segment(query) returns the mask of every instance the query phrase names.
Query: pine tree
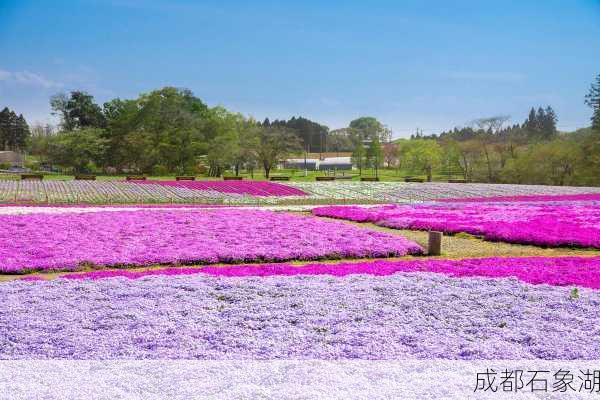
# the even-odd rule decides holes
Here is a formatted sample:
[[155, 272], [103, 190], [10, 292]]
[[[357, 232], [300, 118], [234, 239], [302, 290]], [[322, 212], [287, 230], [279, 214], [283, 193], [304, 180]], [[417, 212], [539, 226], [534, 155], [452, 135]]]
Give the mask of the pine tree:
[[25, 119], [21, 113], [16, 119], [15, 134], [14, 143], [15, 141], [15, 149], [19, 150], [21, 151], [25, 149], [30, 133], [29, 127]]
[[7, 144], [9, 139], [10, 131], [10, 110], [6, 106], [0, 113], [0, 151], [7, 150]]
[[13, 151], [17, 149], [17, 116], [15, 112], [11, 110], [9, 114], [8, 121], [8, 134], [6, 140], [6, 149], [9, 150], [13, 150]]
[[554, 111], [551, 106], [547, 106], [545, 112], [543, 120], [542, 118], [541, 130], [543, 138], [550, 140], [555, 136], [557, 131], [556, 127], [557, 117]]
[[529, 113], [529, 115], [523, 125], [526, 130], [531, 134], [535, 133], [537, 129], [538, 124], [537, 119], [537, 115], [535, 109], [532, 107]]
[[541, 134], [543, 132], [544, 122], [544, 121], [546, 117], [544, 109], [542, 107], [538, 107], [538, 109], [536, 113], [536, 131]]
[[595, 83], [592, 83], [590, 89], [588, 93], [585, 97], [585, 104], [592, 108], [593, 114], [591, 118], [592, 122], [592, 128], [595, 130], [600, 131], [600, 74], [597, 75]]

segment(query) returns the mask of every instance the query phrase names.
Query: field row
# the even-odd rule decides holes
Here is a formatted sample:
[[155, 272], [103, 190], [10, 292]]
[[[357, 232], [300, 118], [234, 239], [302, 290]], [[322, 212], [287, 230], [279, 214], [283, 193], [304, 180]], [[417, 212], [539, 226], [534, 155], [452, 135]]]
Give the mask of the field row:
[[298, 359], [522, 359], [597, 360], [600, 356], [598, 338], [600, 291], [584, 289], [574, 293], [571, 288], [523, 283], [513, 279], [454, 278], [441, 274], [414, 272], [375, 277], [368, 275], [348, 275], [340, 278], [326, 275], [247, 277], [231, 278], [202, 275], [150, 276], [141, 279], [55, 280], [39, 282], [16, 281], [0, 284], [0, 315], [6, 316], [0, 326], [0, 358], [7, 359], [279, 359], [291, 358]]
[[496, 196], [563, 195], [574, 195], [590, 193], [600, 193], [600, 188], [489, 184], [413, 183], [387, 182], [293, 182], [285, 185], [271, 182], [241, 181], [212, 181], [208, 182], [164, 181], [129, 182], [119, 181], [14, 181], [0, 180], [0, 203], [59, 203], [82, 204], [150, 204], [154, 203], [187, 204], [262, 205], [293, 204], [352, 203], [408, 203], [444, 199], [473, 198]]
[[443, 202], [406, 205], [390, 205], [368, 208], [353, 206], [335, 206], [313, 208], [314, 215], [342, 219], [358, 222], [369, 222], [384, 227], [396, 229], [425, 230], [435, 230], [453, 234], [460, 233], [483, 236], [484, 240], [555, 247], [559, 246], [600, 248], [600, 196], [596, 196], [595, 200], [570, 201], [486, 202]]

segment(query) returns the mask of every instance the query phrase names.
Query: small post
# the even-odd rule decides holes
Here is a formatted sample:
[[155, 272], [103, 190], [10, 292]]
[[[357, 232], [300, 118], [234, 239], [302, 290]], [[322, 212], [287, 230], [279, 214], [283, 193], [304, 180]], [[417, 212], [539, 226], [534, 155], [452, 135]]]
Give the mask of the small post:
[[442, 232], [436, 231], [429, 231], [428, 234], [428, 255], [433, 256], [438, 256], [442, 253], [441, 252]]

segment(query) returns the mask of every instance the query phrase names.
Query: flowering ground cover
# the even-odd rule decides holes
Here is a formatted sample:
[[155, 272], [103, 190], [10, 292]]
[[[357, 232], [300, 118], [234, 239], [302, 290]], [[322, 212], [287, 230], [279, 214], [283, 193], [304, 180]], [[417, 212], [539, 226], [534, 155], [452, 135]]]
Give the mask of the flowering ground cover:
[[[276, 203], [282, 199], [291, 200], [300, 199], [307, 196], [298, 189], [269, 182], [242, 182], [243, 186], [235, 190], [235, 185], [228, 182], [197, 182], [201, 184], [207, 183], [203, 187], [193, 188], [187, 187], [185, 182], [179, 184], [175, 182], [157, 181], [63, 181], [56, 180], [40, 181], [26, 181], [0, 180], [0, 203], [11, 203], [15, 204], [30, 203], [72, 203], [76, 204], [87, 203], [93, 204], [156, 203], [194, 203], [217, 204], [253, 204], [260, 203], [271, 204]], [[253, 187], [256, 183], [255, 192], [261, 194], [249, 194], [244, 192], [243, 187]]]
[[483, 197], [455, 199], [441, 199], [438, 201], [447, 202], [522, 202], [545, 202], [568, 201], [600, 201], [600, 194], [594, 193], [578, 194], [554, 195], [531, 195], [509, 196]]
[[14, 281], [0, 285], [0, 359], [178, 359], [409, 359], [570, 359], [591, 360], [600, 358], [600, 291], [581, 289], [574, 298], [570, 288], [522, 283], [515, 279], [457, 279], [438, 274], [418, 272], [383, 276], [353, 275], [338, 277], [327, 276], [213, 277], [200, 274], [181, 276], [151, 276], [133, 280], [119, 278], [91, 280]]
[[515, 277], [524, 282], [532, 284], [544, 284], [560, 286], [572, 285], [596, 289], [600, 289], [600, 257], [526, 257], [512, 258], [494, 257], [484, 258], [452, 260], [434, 259], [410, 260], [383, 260], [339, 263], [318, 263], [301, 266], [284, 264], [249, 265], [225, 267], [183, 268], [167, 268], [142, 271], [108, 270], [66, 274], [61, 278], [74, 279], [101, 279], [115, 277], [122, 277], [133, 279], [157, 275], [164, 276], [187, 275], [200, 273], [215, 276], [237, 277], [252, 276], [264, 276], [321, 275], [344, 276], [354, 274], [362, 274], [384, 276], [400, 272], [431, 272], [443, 274], [457, 278], [466, 277], [485, 277], [492, 278]]
[[75, 270], [84, 265], [112, 266], [117, 265], [146, 265], [164, 263], [201, 263], [300, 260], [324, 258], [397, 256], [420, 253], [422, 247], [399, 236], [360, 228], [340, 222], [321, 220], [308, 216], [257, 210], [229, 210], [224, 208], [216, 210], [179, 211], [150, 210], [57, 214], [0, 215], [0, 272], [17, 273], [32, 270]]
[[577, 187], [505, 184], [451, 183], [437, 182], [414, 183], [396, 182], [335, 182], [291, 182], [287, 185], [296, 187], [309, 194], [308, 198], [336, 199], [355, 203], [376, 201], [380, 203], [408, 203], [459, 198], [477, 198], [507, 196], [558, 195], [600, 194], [600, 188], [594, 187]]
[[381, 226], [398, 229], [437, 230], [452, 233], [464, 232], [475, 235], [481, 235], [487, 240], [547, 246], [567, 246], [600, 248], [600, 204], [593, 202], [526, 202], [462, 203], [445, 203], [398, 206], [387, 206], [371, 208], [332, 206], [312, 209], [316, 216], [326, 216], [360, 222], [372, 222]]
[[0, 203], [48, 203], [52, 204], [63, 203], [117, 204], [132, 203], [192, 203], [242, 205], [308, 204], [357, 203], [409, 203], [451, 198], [478, 198], [496, 196], [563, 195], [600, 194], [600, 188], [493, 184], [458, 184], [438, 182], [422, 183], [387, 182], [291, 182], [284, 184], [273, 182], [243, 181], [63, 181], [56, 180], [36, 181], [0, 180]]
[[146, 184], [185, 188], [196, 190], [205, 190], [214, 191], [222, 193], [232, 193], [244, 195], [259, 196], [305, 196], [306, 193], [297, 188], [269, 181], [175, 181], [144, 180], [146, 181], [135, 181], [139, 184]]

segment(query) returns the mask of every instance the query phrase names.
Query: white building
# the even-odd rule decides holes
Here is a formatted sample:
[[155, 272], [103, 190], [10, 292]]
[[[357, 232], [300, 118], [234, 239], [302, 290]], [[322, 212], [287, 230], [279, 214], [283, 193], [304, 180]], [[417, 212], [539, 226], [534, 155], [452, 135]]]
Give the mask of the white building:
[[310, 158], [312, 159], [297, 158], [285, 160], [282, 166], [287, 169], [296, 169], [301, 170], [305, 169], [313, 171], [316, 170], [352, 170], [352, 162], [351, 157], [327, 157], [322, 160]]

